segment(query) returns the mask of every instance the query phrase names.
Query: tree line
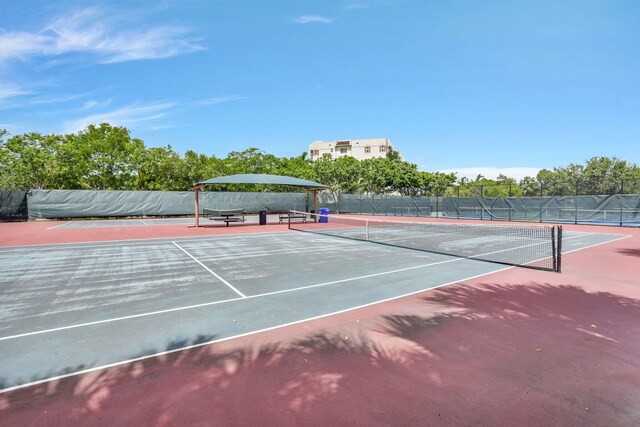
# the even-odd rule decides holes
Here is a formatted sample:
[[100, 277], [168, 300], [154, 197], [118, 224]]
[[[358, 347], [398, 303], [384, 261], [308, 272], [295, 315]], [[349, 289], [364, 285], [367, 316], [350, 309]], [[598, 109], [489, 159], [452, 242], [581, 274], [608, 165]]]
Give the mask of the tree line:
[[640, 194], [640, 168], [637, 164], [628, 162], [614, 157], [592, 157], [583, 164], [572, 163], [567, 166], [540, 170], [535, 177], [528, 176], [518, 181], [500, 174], [496, 180], [485, 179], [481, 174], [474, 181], [463, 178], [458, 181], [458, 185], [455, 189], [449, 188], [446, 195], [455, 196], [484, 196], [488, 197], [505, 196], [560, 196], [585, 195]]
[[[307, 152], [295, 157], [278, 157], [255, 148], [231, 152], [224, 158], [197, 153], [191, 149], [180, 155], [169, 145], [162, 147], [147, 147], [141, 139], [133, 138], [127, 128], [103, 123], [99, 125], [91, 125], [76, 134], [53, 134], [45, 135], [35, 132], [12, 136], [0, 128], [0, 188], [9, 189], [152, 190], [165, 191], [190, 190], [195, 182], [219, 176], [244, 173], [284, 175], [316, 181], [327, 185], [334, 196], [338, 193], [397, 194], [416, 196], [522, 196], [571, 194], [581, 188], [588, 194], [612, 194], [617, 192], [623, 178], [629, 182], [629, 190], [640, 185], [640, 170], [639, 165], [615, 158], [595, 157], [585, 163], [541, 170], [536, 177], [527, 177], [519, 181], [502, 175], [496, 180], [490, 180], [480, 175], [474, 180], [463, 178], [458, 179], [454, 173], [429, 172], [419, 171], [416, 165], [402, 160], [396, 152], [390, 151], [386, 157], [359, 161], [349, 156], [333, 159], [328, 155], [313, 162], [307, 159]], [[228, 185], [216, 186], [216, 190], [227, 191], [300, 191], [290, 187]]]

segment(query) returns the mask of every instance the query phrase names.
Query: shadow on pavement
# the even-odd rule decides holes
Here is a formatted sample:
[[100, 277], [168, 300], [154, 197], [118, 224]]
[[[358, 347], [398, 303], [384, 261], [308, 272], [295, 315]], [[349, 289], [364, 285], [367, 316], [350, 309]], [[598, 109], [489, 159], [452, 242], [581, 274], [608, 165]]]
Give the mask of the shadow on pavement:
[[[361, 321], [346, 320], [292, 339], [277, 331], [265, 338], [221, 344], [206, 345], [0, 395], [0, 417], [6, 425], [243, 425], [517, 425], [638, 425], [640, 418], [640, 301], [607, 293], [589, 293], [577, 286], [528, 282], [514, 285], [487, 283], [477, 286], [457, 285], [425, 293], [412, 313], [384, 313]], [[433, 314], [434, 303], [443, 309]]]

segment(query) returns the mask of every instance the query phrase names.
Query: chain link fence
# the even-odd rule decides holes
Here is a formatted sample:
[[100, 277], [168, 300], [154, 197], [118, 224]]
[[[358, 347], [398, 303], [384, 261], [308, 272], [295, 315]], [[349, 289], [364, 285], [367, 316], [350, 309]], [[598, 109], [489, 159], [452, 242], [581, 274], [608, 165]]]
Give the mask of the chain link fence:
[[634, 178], [616, 180], [587, 180], [565, 181], [533, 182], [487, 184], [461, 185], [450, 187], [436, 195], [443, 196], [468, 197], [494, 197], [498, 196], [509, 197], [561, 196], [590, 195], [640, 194], [640, 179]]
[[[640, 226], [640, 179], [625, 179], [618, 182], [588, 181], [557, 183], [539, 183], [527, 186], [511, 184], [480, 185], [462, 187], [450, 188], [442, 195], [416, 197], [386, 194], [379, 195], [363, 194], [338, 194], [336, 199], [327, 191], [318, 193], [318, 207], [328, 207], [332, 212], [380, 215], [514, 221], [522, 221]], [[30, 218], [64, 218], [193, 215], [193, 192], [54, 190], [0, 190], [0, 221], [24, 221]], [[313, 207], [312, 193], [230, 192], [201, 192], [200, 207], [243, 207], [247, 213], [257, 212], [265, 208], [273, 212], [284, 212], [290, 209], [311, 211]]]
[[512, 221], [634, 226], [640, 226], [640, 194], [619, 194], [610, 196], [594, 195], [517, 197], [415, 197], [395, 195], [340, 194], [337, 201], [330, 194], [325, 192], [319, 194], [320, 206], [327, 207], [334, 212], [357, 214], [469, 219], [492, 221]]

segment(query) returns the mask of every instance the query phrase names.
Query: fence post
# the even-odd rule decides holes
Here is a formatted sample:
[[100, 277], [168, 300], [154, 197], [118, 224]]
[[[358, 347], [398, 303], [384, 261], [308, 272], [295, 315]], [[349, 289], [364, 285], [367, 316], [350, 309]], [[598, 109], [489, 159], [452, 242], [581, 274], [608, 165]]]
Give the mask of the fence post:
[[484, 189], [484, 185], [482, 184], [480, 184], [480, 196], [479, 200], [480, 210], [480, 219], [483, 220], [484, 220], [484, 209], [483, 205], [484, 199], [483, 201]]
[[542, 223], [543, 221], [543, 188], [544, 184], [542, 181], [540, 184], [540, 199], [539, 218], [539, 222]]
[[574, 197], [574, 224], [578, 224], [578, 204], [579, 184], [579, 180], [576, 180], [576, 189]]
[[622, 195], [618, 195], [619, 206], [620, 214], [620, 220], [619, 224], [621, 228], [623, 224], [623, 195], [621, 194]]

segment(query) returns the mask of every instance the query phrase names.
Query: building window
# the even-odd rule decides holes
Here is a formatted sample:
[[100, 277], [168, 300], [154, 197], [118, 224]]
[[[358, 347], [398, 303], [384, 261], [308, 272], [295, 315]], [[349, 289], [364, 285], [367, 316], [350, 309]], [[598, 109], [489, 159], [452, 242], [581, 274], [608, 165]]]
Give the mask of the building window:
[[340, 153], [342, 154], [346, 154], [347, 152], [347, 148], [340, 148]]
[[365, 146], [364, 151], [367, 154], [371, 152], [371, 147], [369, 146]]
[[384, 146], [380, 146], [379, 148], [379, 152], [384, 153], [386, 152], [386, 148], [388, 147]]

